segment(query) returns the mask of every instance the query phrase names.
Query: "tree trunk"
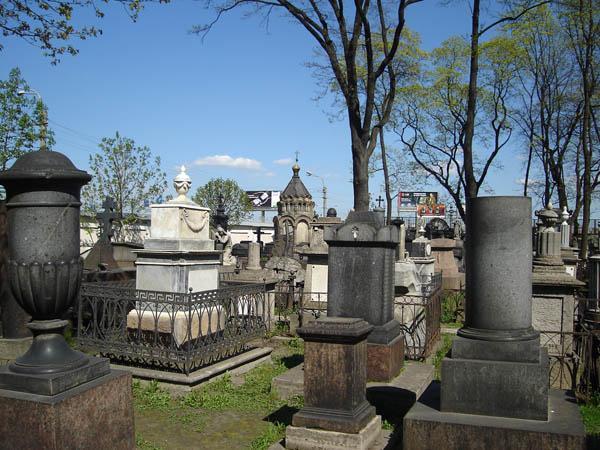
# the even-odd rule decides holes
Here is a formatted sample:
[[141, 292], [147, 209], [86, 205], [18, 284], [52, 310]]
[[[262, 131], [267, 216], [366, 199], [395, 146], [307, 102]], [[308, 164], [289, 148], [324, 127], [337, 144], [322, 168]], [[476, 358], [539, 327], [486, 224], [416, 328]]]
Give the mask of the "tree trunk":
[[382, 164], [384, 176], [384, 181], [385, 191], [387, 210], [386, 212], [387, 224], [391, 224], [392, 214], [392, 198], [390, 190], [389, 173], [387, 162], [386, 150], [383, 132], [380, 135], [380, 143], [382, 160]]
[[477, 197], [478, 189], [477, 183], [475, 177], [473, 163], [473, 141], [475, 125], [475, 113], [477, 101], [478, 54], [479, 26], [479, 22], [480, 0], [474, 0], [473, 5], [471, 39], [469, 80], [467, 106], [467, 117], [466, 117], [464, 138], [462, 147], [463, 147], [464, 166], [466, 186], [465, 193], [465, 199], [468, 204], [469, 199]]
[[369, 211], [369, 199], [368, 176], [369, 178], [367, 148], [354, 130], [353, 129], [352, 134], [353, 175], [354, 207], [354, 211]]

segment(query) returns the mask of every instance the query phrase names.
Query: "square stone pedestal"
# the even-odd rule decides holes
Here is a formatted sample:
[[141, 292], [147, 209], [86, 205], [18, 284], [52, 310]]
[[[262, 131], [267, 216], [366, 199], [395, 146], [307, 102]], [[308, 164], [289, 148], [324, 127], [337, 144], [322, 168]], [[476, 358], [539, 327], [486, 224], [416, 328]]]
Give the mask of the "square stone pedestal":
[[304, 450], [339, 450], [343, 449], [362, 450], [368, 450], [378, 440], [382, 433], [381, 416], [374, 416], [358, 433], [347, 433], [293, 426], [286, 427], [285, 449]]
[[586, 438], [583, 423], [575, 400], [567, 397], [565, 391], [551, 390], [549, 394], [549, 416], [547, 421], [529, 420], [456, 413], [441, 412], [439, 407], [440, 395], [440, 383], [433, 383], [405, 416], [403, 422], [403, 450], [428, 450], [433, 449], [456, 450], [527, 450], [536, 449], [585, 450]]
[[131, 384], [131, 374], [113, 370], [109, 374], [54, 396], [45, 396], [0, 389], [0, 450], [37, 449], [59, 450], [68, 449], [101, 449], [122, 450], [135, 448], [134, 423]]
[[404, 338], [401, 333], [388, 344], [367, 343], [367, 381], [389, 381], [399, 374], [404, 362]]

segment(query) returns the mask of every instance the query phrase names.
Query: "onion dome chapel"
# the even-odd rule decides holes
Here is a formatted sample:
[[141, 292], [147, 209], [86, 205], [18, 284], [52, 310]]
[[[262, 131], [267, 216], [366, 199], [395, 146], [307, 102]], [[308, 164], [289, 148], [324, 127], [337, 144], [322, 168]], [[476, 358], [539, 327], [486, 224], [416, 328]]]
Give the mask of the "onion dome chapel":
[[299, 177], [300, 167], [297, 160], [292, 168], [293, 175], [287, 186], [280, 196], [280, 200], [277, 205], [278, 207], [278, 215], [274, 218], [275, 230], [276, 236], [289, 243], [293, 242], [294, 249], [299, 246], [309, 245], [310, 239], [310, 225], [314, 218], [314, 208], [315, 204], [311, 195]]

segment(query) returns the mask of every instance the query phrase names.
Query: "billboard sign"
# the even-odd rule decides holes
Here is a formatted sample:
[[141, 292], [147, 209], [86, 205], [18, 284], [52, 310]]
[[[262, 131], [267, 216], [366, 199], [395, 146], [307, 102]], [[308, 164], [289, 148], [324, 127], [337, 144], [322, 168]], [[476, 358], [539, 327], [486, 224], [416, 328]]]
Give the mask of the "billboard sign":
[[413, 211], [417, 210], [418, 206], [422, 205], [433, 206], [438, 203], [438, 192], [422, 191], [420, 192], [400, 192], [398, 196], [398, 209], [401, 211]]
[[277, 204], [280, 199], [280, 191], [273, 191], [266, 190], [262, 191], [245, 191], [251, 201], [253, 210], [271, 210], [277, 208]]

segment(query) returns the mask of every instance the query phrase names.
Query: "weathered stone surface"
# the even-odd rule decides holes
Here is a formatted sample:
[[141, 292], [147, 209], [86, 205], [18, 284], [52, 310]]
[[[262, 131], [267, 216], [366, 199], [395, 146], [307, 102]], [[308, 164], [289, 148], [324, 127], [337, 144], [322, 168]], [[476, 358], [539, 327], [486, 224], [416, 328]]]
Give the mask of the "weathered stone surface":
[[292, 417], [293, 426], [316, 428], [346, 433], [358, 433], [375, 416], [375, 410], [367, 401], [365, 397], [367, 349], [366, 337], [374, 327], [360, 318], [325, 317], [312, 322], [296, 331], [305, 340], [304, 380], [304, 407]]
[[12, 390], [39, 395], [52, 396], [62, 393], [74, 387], [106, 375], [110, 372], [109, 360], [105, 358], [89, 357], [89, 361], [84, 365], [80, 367], [66, 371], [48, 374], [33, 374], [17, 373], [10, 370], [9, 366], [0, 367], [0, 389]]
[[116, 370], [107, 375], [55, 396], [42, 396], [0, 389], [0, 449], [13, 450], [39, 449], [56, 450], [105, 449], [126, 450], [135, 448], [134, 424], [131, 383], [131, 375]]
[[31, 345], [33, 337], [26, 337], [28, 338], [12, 339], [0, 339], [0, 364], [2, 364], [2, 361], [10, 361], [14, 360], [19, 356], [23, 354], [28, 350]]
[[344, 224], [335, 229], [329, 228], [325, 230], [325, 239], [329, 247], [329, 263], [327, 316], [360, 317], [376, 327], [367, 340], [371, 343], [388, 344], [400, 334], [400, 325], [394, 318], [393, 311], [394, 289], [394, 271], [395, 253], [398, 243], [398, 229], [394, 226], [384, 226], [379, 214], [372, 212], [351, 212]]
[[389, 381], [398, 375], [404, 363], [404, 337], [400, 334], [391, 342], [387, 344], [368, 343], [367, 348], [367, 379], [370, 381]]
[[550, 390], [549, 401], [549, 414], [548, 421], [539, 421], [477, 415], [442, 412], [439, 409], [439, 383], [431, 386], [404, 418], [403, 427], [403, 450], [427, 450], [434, 449], [457, 450], [521, 450], [542, 449], [565, 450], [584, 450], [586, 437], [581, 417], [574, 399], [568, 398], [564, 391]]
[[448, 412], [506, 417], [547, 421], [548, 413], [548, 362], [547, 349], [543, 348], [539, 350], [541, 356], [539, 362], [489, 361], [470, 359], [445, 358], [442, 362], [442, 374], [443, 386], [441, 398], [441, 411]]
[[375, 416], [368, 422], [364, 428], [357, 433], [346, 433], [293, 426], [288, 426], [286, 429], [285, 448], [297, 450], [340, 450], [344, 449], [361, 450], [368, 450], [380, 438], [382, 433], [381, 426], [381, 416]]
[[256, 242], [251, 242], [248, 246], [248, 262], [246, 266], [246, 270], [261, 270], [260, 261], [260, 243]]
[[538, 336], [526, 341], [509, 341], [505, 342], [499, 341], [487, 341], [472, 339], [466, 339], [458, 336], [453, 340], [452, 351], [452, 359], [467, 359], [486, 360], [503, 361], [526, 362], [537, 363], [540, 359], [540, 337]]

